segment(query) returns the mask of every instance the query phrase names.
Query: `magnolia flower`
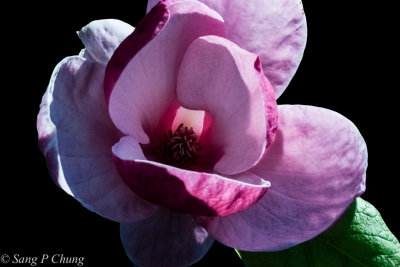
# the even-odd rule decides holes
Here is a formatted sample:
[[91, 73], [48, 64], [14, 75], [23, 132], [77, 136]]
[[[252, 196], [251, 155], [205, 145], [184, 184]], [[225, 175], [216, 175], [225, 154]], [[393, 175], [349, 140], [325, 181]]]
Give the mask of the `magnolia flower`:
[[299, 105], [276, 105], [276, 100], [285, 89], [300, 63], [306, 42], [306, 20], [299, 0], [200, 0], [169, 1], [149, 1], [149, 12], [136, 28], [117, 20], [101, 20], [92, 22], [77, 33], [86, 47], [78, 56], [67, 57], [56, 66], [42, 101], [37, 123], [40, 147], [46, 158], [49, 170], [55, 183], [90, 210], [104, 217], [121, 223], [121, 238], [127, 254], [132, 261], [142, 266], [183, 266], [198, 261], [216, 240], [230, 247], [250, 251], [271, 251], [284, 249], [311, 239], [328, 228], [338, 219], [355, 197], [364, 192], [367, 155], [365, 142], [356, 127], [344, 117], [328, 109]]

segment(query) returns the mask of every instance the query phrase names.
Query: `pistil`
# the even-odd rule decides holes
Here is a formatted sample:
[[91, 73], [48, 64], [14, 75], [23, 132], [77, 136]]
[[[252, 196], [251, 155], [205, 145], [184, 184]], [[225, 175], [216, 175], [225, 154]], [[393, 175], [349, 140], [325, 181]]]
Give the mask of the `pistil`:
[[190, 129], [182, 124], [181, 123], [175, 131], [169, 130], [167, 134], [164, 135], [160, 142], [160, 161], [165, 164], [172, 165], [178, 167], [190, 167], [198, 157], [198, 153], [201, 149], [201, 145], [197, 140], [197, 136], [194, 132], [192, 126]]

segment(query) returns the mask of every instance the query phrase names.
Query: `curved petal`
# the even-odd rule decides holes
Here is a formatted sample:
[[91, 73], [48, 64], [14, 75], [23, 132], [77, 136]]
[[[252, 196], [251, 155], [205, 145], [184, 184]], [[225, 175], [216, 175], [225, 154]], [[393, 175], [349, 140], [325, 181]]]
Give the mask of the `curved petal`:
[[[306, 44], [307, 34], [307, 29], [306, 20], [301, 0], [251, 0], [245, 1], [239, 0], [198, 0], [219, 13], [224, 18], [226, 33], [226, 37], [243, 48], [260, 56], [263, 64], [263, 69], [265, 74], [269, 79], [275, 90], [275, 97], [278, 98], [286, 88], [294, 75], [301, 61]], [[158, 1], [156, 0], [148, 0], [148, 12]]]
[[279, 114], [280, 118], [277, 135], [275, 140], [258, 165], [253, 168], [251, 172], [263, 178], [267, 177], [271, 182], [272, 186], [268, 193], [256, 204], [248, 209], [229, 216], [217, 218], [198, 217], [198, 222], [205, 227], [214, 238], [227, 245], [238, 249], [252, 251], [267, 251], [284, 249], [310, 239], [327, 229], [336, 221], [357, 196], [361, 195], [365, 190], [365, 182], [367, 163], [367, 151], [365, 142], [356, 127], [348, 120], [337, 113], [326, 109], [308, 106], [289, 106], [279, 106]]
[[55, 126], [51, 120], [50, 113], [50, 106], [53, 100], [54, 83], [58, 73], [60, 69], [69, 59], [67, 58], [60, 62], [55, 68], [53, 72], [47, 89], [43, 96], [41, 101], [40, 108], [37, 118], [38, 144], [41, 151], [44, 155], [46, 159], [46, 163], [51, 176], [54, 182], [67, 193], [72, 196], [73, 195], [66, 181], [61, 165], [59, 155], [59, 151], [56, 130]]
[[91, 22], [80, 30], [77, 33], [79, 37], [85, 46], [85, 53], [84, 51], [85, 58], [89, 58], [98, 62], [99, 63], [106, 65], [110, 59], [115, 50], [125, 38], [133, 32], [134, 28], [130, 25], [122, 21], [114, 19], [105, 19], [101, 20], [96, 20]]
[[[176, 99], [175, 91], [177, 74], [181, 60], [186, 49], [193, 40], [199, 36], [210, 34], [224, 35], [223, 21], [218, 14], [201, 3], [190, 0], [185, 1], [167, 2], [157, 5], [136, 28], [134, 33], [128, 37], [116, 51], [107, 68], [105, 80], [105, 92], [111, 117], [116, 126], [124, 133], [133, 137], [144, 145], [149, 142], [148, 134], [159, 128], [161, 120], [170, 106]], [[117, 61], [122, 58], [122, 62]], [[114, 67], [115, 65], [124, 67]]]
[[259, 179], [253, 175], [248, 174], [236, 179], [230, 179], [218, 175], [185, 170], [154, 162], [145, 160], [139, 145], [132, 137], [123, 137], [113, 148], [114, 159], [119, 172], [126, 183], [134, 192], [143, 198], [155, 204], [166, 207], [178, 212], [211, 216], [214, 215], [224, 216], [244, 209], [258, 201], [265, 193], [270, 186], [269, 182]]
[[156, 207], [136, 196], [124, 183], [118, 173], [112, 159], [111, 146], [121, 137], [121, 133], [114, 127], [109, 117], [103, 96], [102, 83], [104, 72], [104, 66], [92, 61], [88, 61], [80, 57], [76, 56], [64, 59], [56, 67], [47, 90], [43, 98], [37, 124], [39, 136], [39, 145], [45, 155], [51, 175], [58, 185], [76, 198], [89, 209], [109, 219], [127, 222], [144, 218], [151, 215], [156, 209]]
[[230, 175], [242, 172], [254, 166], [259, 161], [268, 145], [267, 141], [271, 141], [277, 127], [277, 109], [276, 102], [273, 96], [273, 89], [259, 68], [259, 58], [254, 54], [247, 52], [225, 38], [214, 36], [205, 36], [197, 39], [189, 46], [182, 62], [178, 76], [177, 95], [180, 104], [186, 108], [206, 111], [213, 117], [213, 123], [211, 137], [213, 143], [222, 149], [224, 154], [219, 161], [215, 164], [214, 169], [218, 172]]
[[150, 12], [153, 7], [159, 2], [161, 1], [159, 0], [148, 0], [147, 7], [147, 13]]
[[208, 235], [205, 229], [196, 224], [190, 215], [178, 214], [165, 209], [161, 209], [148, 219], [128, 224], [121, 224], [121, 239], [127, 255], [135, 265], [150, 267], [161, 267], [172, 266], [170, 267], [188, 266], [200, 260], [207, 252], [213, 243], [214, 239]]

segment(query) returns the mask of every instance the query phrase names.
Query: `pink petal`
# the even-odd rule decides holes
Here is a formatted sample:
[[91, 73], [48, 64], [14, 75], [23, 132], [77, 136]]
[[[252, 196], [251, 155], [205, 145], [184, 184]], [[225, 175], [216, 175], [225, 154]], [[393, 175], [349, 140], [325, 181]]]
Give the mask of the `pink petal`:
[[113, 148], [114, 159], [120, 174], [128, 186], [137, 194], [143, 198], [155, 204], [165, 207], [178, 212], [205, 215], [209, 216], [214, 215], [222, 216], [233, 213], [246, 208], [259, 200], [265, 193], [269, 187], [269, 182], [264, 181], [250, 174], [244, 175], [235, 179], [231, 179], [215, 174], [185, 170], [170, 166], [150, 161], [144, 160], [143, 154], [139, 149], [139, 144], [131, 137], [124, 137]]
[[[226, 37], [237, 44], [241, 47], [260, 56], [263, 64], [263, 69], [266, 75], [275, 89], [277, 99], [286, 88], [294, 75], [302, 58], [306, 43], [307, 35], [307, 31], [306, 20], [301, 0], [249, 0], [245, 1], [241, 0], [198, 0], [218, 12], [224, 18], [226, 33]], [[158, 1], [156, 0], [148, 0], [148, 12]]]
[[175, 3], [163, 3], [154, 8], [137, 27], [134, 33], [127, 38], [116, 51], [108, 65], [105, 80], [105, 90], [106, 98], [109, 104], [109, 112], [114, 123], [122, 132], [135, 138], [138, 142], [145, 144], [149, 142], [148, 134], [157, 129], [167, 113], [172, 113], [168, 109], [175, 105], [176, 95], [175, 91], [177, 74], [181, 60], [186, 49], [193, 40], [199, 36], [210, 34], [224, 35], [223, 23], [218, 14], [199, 2], [193, 1], [179, 1]]
[[159, 0], [148, 0], [147, 8], [147, 12], [151, 12], [149, 11], [159, 2], [161, 1]]
[[59, 153], [56, 129], [55, 125], [52, 123], [50, 115], [50, 106], [53, 100], [54, 81], [60, 69], [69, 59], [67, 58], [62, 61], [56, 66], [54, 70], [48, 87], [42, 98], [40, 106], [40, 110], [37, 117], [38, 143], [40, 149], [46, 158], [46, 163], [53, 181], [68, 194], [73, 195], [66, 181], [64, 176], [59, 158]]
[[204, 229], [196, 224], [190, 215], [178, 214], [165, 209], [161, 209], [149, 218], [141, 221], [127, 224], [121, 224], [121, 239], [127, 254], [132, 261], [138, 266], [154, 267], [173, 266], [188, 266], [199, 260], [204, 256], [211, 246], [214, 240]]
[[256, 204], [248, 209], [226, 217], [214, 218], [203, 217], [197, 219], [209, 232], [217, 240], [229, 246], [244, 250], [255, 251], [266, 251], [281, 250], [311, 239], [331, 226], [341, 215], [355, 198], [365, 192], [365, 182], [367, 162], [367, 151], [365, 142], [356, 127], [348, 120], [337, 113], [326, 109], [309, 106], [288, 106], [279, 106], [279, 125], [275, 140], [258, 165], [250, 171], [256, 175], [270, 180], [272, 185], [270, 191]]
[[156, 207], [136, 196], [124, 183], [118, 173], [112, 159], [111, 146], [121, 137], [121, 133], [114, 127], [109, 117], [103, 96], [102, 83], [104, 75], [104, 65], [75, 56], [67, 58], [60, 62], [55, 69], [46, 92], [43, 98], [37, 122], [39, 138], [39, 145], [46, 158], [50, 173], [57, 184], [67, 192], [75, 197], [87, 208], [109, 219], [126, 222], [144, 218], [151, 215], [155, 211]]
[[171, 129], [176, 129], [178, 128], [180, 124], [184, 124], [185, 126], [189, 128], [191, 127], [195, 133], [199, 136], [199, 139], [201, 139], [201, 135], [203, 132], [203, 128], [205, 132], [206, 131], [208, 130], [204, 128], [205, 120], [204, 122], [205, 118], [206, 115], [204, 111], [194, 110], [189, 110], [182, 107], [179, 107], [176, 112], [175, 116], [171, 124]]
[[259, 68], [260, 61], [257, 55], [247, 52], [225, 38], [214, 36], [205, 36], [197, 39], [188, 48], [182, 63], [178, 77], [177, 93], [180, 104], [186, 108], [198, 110], [204, 110], [212, 116], [213, 122], [211, 135], [212, 143], [221, 148], [224, 154], [213, 168], [218, 172], [230, 175], [242, 172], [254, 166], [260, 160], [276, 129], [277, 121], [277, 111], [276, 102], [273, 96], [273, 89]]
[[97, 20], [93, 21], [84, 27], [79, 31], [77, 33], [79, 37], [85, 46], [85, 57], [96, 61], [105, 65], [107, 64], [115, 50], [125, 38], [133, 32], [134, 28], [130, 25], [126, 23], [119, 20], [113, 19], [105, 19], [101, 20]]

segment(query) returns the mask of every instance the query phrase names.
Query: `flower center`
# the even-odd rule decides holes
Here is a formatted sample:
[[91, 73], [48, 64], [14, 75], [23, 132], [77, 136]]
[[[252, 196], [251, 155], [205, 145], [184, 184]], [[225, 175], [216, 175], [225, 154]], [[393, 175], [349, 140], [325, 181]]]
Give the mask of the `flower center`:
[[189, 129], [182, 124], [181, 123], [175, 131], [169, 130], [167, 134], [164, 135], [160, 142], [160, 152], [161, 162], [166, 164], [171, 165], [178, 167], [187, 167], [191, 166], [198, 157], [197, 153], [201, 148], [200, 143], [196, 141], [198, 137], [194, 132], [192, 127]]

